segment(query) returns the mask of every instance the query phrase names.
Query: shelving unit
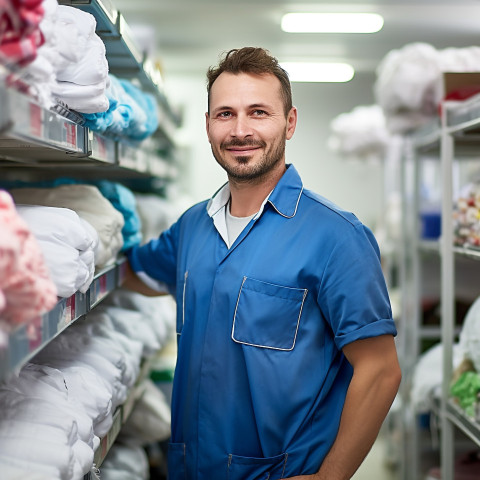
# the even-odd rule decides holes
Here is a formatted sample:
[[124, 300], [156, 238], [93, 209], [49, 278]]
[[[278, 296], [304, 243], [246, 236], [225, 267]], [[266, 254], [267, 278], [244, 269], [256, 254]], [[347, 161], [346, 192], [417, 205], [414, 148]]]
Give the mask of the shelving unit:
[[172, 146], [174, 130], [181, 124], [181, 118], [171, 107], [163, 91], [163, 82], [160, 70], [140, 50], [133, 39], [130, 28], [124, 17], [109, 0], [60, 0], [58, 4], [73, 6], [92, 14], [97, 22], [96, 34], [105, 42], [110, 72], [123, 78], [135, 79], [144, 90], [154, 94], [159, 104], [160, 127], [156, 137], [162, 139], [165, 144]]
[[[410, 227], [404, 241], [411, 247], [406, 262], [405, 291], [408, 298], [410, 318], [404, 319], [410, 346], [409, 368], [405, 371], [407, 386], [411, 380], [412, 368], [418, 359], [420, 341], [437, 336], [443, 345], [442, 375], [443, 379], [440, 402], [435, 414], [439, 417], [441, 432], [440, 452], [442, 480], [454, 480], [455, 433], [459, 430], [466, 434], [476, 445], [480, 447], [480, 425], [466, 415], [450, 397], [450, 384], [453, 372], [453, 346], [460, 329], [456, 318], [455, 301], [463, 272], [458, 267], [459, 262], [467, 262], [475, 269], [480, 268], [480, 250], [454, 246], [452, 210], [459, 164], [465, 159], [480, 160], [480, 96], [476, 96], [465, 102], [443, 102], [441, 119], [412, 135], [404, 160], [405, 166], [413, 179], [414, 191], [404, 191], [404, 212]], [[439, 240], [420, 240], [419, 215], [420, 210], [419, 187], [421, 164], [425, 156], [437, 159], [441, 182], [441, 236]], [[427, 255], [438, 258], [440, 275], [441, 326], [437, 330], [421, 325], [420, 307], [422, 286], [421, 278], [422, 258]], [[404, 443], [406, 467], [401, 480], [422, 479], [419, 464], [420, 449], [417, 419], [408, 402], [405, 409], [409, 410], [410, 421]], [[475, 291], [480, 294], [480, 286]]]
[[[92, 14], [97, 22], [96, 32], [105, 43], [110, 72], [120, 78], [128, 78], [144, 91], [155, 95], [159, 117], [159, 127], [151, 137], [140, 144], [99, 134], [86, 128], [82, 116], [62, 105], [56, 105], [50, 110], [43, 108], [33, 99], [4, 85], [0, 78], [0, 177], [2, 182], [20, 181], [29, 182], [68, 176], [80, 179], [107, 179], [120, 181], [128, 186], [133, 182], [154, 182], [158, 185], [173, 181], [179, 175], [175, 155], [175, 130], [180, 126], [181, 118], [171, 107], [164, 93], [160, 71], [135, 44], [129, 27], [124, 17], [109, 0], [59, 0], [60, 4], [79, 8]], [[107, 295], [122, 284], [126, 270], [126, 260], [122, 256], [113, 264], [97, 272], [87, 292], [83, 294], [78, 292], [68, 298], [60, 298], [52, 310], [6, 333], [0, 333], [0, 382], [5, 381], [58, 335], [96, 307]], [[114, 412], [112, 428], [102, 440], [94, 456], [95, 466], [100, 466], [137, 401], [144, 393], [143, 380], [148, 376], [151, 366], [147, 360], [143, 365], [136, 384], [131, 390], [125, 403]], [[91, 477], [90, 473], [85, 475], [85, 480]]]
[[93, 172], [95, 177], [101, 175], [116, 178], [136, 178], [158, 176], [170, 181], [174, 179], [178, 173], [175, 164], [160, 153], [154, 141], [145, 143], [140, 146], [129, 143], [116, 141], [111, 138], [100, 135], [55, 112], [42, 108], [30, 98], [0, 84], [0, 160], [4, 180], [21, 178], [26, 175], [31, 176], [32, 168], [43, 169], [43, 174], [53, 166], [68, 173], [76, 174]]

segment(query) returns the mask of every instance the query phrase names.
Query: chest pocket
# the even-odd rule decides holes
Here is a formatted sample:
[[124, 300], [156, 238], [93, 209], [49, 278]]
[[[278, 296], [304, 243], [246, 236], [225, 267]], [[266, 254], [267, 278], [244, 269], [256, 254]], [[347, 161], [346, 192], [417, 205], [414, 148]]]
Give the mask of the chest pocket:
[[233, 321], [232, 338], [235, 342], [256, 347], [286, 351], [290, 351], [294, 348], [304, 303], [308, 290], [277, 285], [249, 278], [244, 276], [238, 297]]

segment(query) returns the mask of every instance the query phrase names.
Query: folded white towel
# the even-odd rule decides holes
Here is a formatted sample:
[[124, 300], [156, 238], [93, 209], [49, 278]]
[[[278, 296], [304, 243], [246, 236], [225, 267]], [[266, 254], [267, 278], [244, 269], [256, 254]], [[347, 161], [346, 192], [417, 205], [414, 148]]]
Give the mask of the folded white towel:
[[0, 455], [0, 470], [2, 473], [3, 478], [11, 480], [24, 480], [28, 478], [28, 480], [61, 480], [62, 476], [59, 468], [54, 465], [48, 465], [32, 462], [28, 462], [20, 458], [12, 457], [6, 455], [2, 452]]
[[64, 208], [29, 205], [17, 205], [16, 209], [20, 216], [27, 224], [38, 242], [43, 254], [50, 274], [57, 288], [59, 297], [69, 297], [79, 290], [83, 293], [87, 291], [93, 279], [95, 267], [94, 248], [98, 247], [98, 235], [93, 228], [86, 228], [86, 222], [81, 220], [77, 213], [72, 210]]
[[123, 427], [119, 435], [119, 441], [127, 445], [136, 446], [145, 446], [150, 443], [167, 440], [170, 436], [171, 432], [171, 408], [164, 394], [151, 380], [148, 379], [143, 381], [145, 392], [135, 405], [129, 417]]
[[77, 8], [64, 5], [59, 5], [56, 11], [56, 15], [59, 23], [61, 23], [77, 30], [80, 36], [87, 39], [95, 34], [96, 22], [95, 17], [91, 14]]
[[85, 220], [98, 232], [99, 242], [95, 263], [96, 267], [101, 268], [113, 262], [123, 245], [123, 237], [121, 231], [124, 225], [124, 217], [100, 192], [98, 188], [91, 185], [77, 184], [73, 185], [63, 185], [53, 188], [30, 188], [14, 189], [10, 191], [16, 203], [25, 203], [56, 207], [64, 207], [74, 210], [79, 216]]
[[102, 480], [147, 480], [149, 476], [148, 458], [144, 450], [139, 447], [125, 446], [118, 443], [113, 445], [102, 465], [101, 474]]
[[10, 437], [7, 439], [0, 437], [0, 450], [2, 457], [9, 457], [16, 460], [18, 465], [23, 465], [28, 468], [29, 463], [39, 467], [37, 471], [41, 471], [42, 466], [47, 467], [53, 467], [59, 471], [61, 480], [72, 480], [74, 477], [74, 464], [75, 460], [72, 448], [66, 445], [49, 441], [47, 438], [40, 442], [36, 439], [29, 439], [22, 437]]
[[148, 297], [126, 289], [116, 289], [106, 298], [103, 305], [116, 306], [124, 309], [136, 311], [142, 313], [142, 322], [148, 325], [151, 329], [162, 348], [175, 330], [176, 312], [175, 302], [173, 298], [169, 296], [157, 297]]
[[110, 306], [100, 306], [103, 312], [109, 315], [116, 329], [126, 335], [141, 341], [143, 345], [143, 357], [150, 357], [160, 350], [160, 344], [152, 331], [151, 327], [143, 321], [142, 313], [136, 311]]
[[20, 419], [34, 423], [44, 423], [58, 427], [58, 422], [64, 420], [64, 425], [66, 429], [73, 419], [77, 426], [78, 438], [94, 449], [94, 437], [92, 421], [83, 409], [79, 407], [78, 403], [71, 402], [67, 402], [57, 397], [39, 398], [15, 391], [0, 390], [0, 419]]
[[94, 433], [101, 438], [107, 433], [112, 424], [112, 387], [97, 373], [93, 367], [79, 361], [77, 362], [67, 359], [57, 358], [52, 355], [52, 359], [47, 356], [33, 359], [46, 365], [56, 368], [61, 371], [65, 378], [65, 383], [69, 391], [69, 395], [81, 409], [92, 420]]
[[[61, 82], [70, 82], [79, 85], [87, 86], [88, 85], [102, 85], [103, 88], [100, 94], [104, 94], [107, 85], [108, 71], [108, 62], [106, 56], [106, 52], [105, 45], [101, 39], [96, 34], [89, 38], [85, 47], [84, 53], [78, 62], [68, 64], [66, 67], [57, 71], [56, 76], [57, 80]], [[62, 96], [68, 96], [63, 91]]]

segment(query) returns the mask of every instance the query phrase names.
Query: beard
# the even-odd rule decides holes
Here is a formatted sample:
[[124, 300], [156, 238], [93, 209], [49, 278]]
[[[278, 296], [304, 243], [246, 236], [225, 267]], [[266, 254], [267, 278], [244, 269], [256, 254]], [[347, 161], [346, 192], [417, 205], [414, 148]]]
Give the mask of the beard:
[[[218, 148], [211, 146], [212, 152], [217, 162], [226, 172], [229, 178], [238, 181], [249, 182], [263, 178], [282, 162], [284, 158], [286, 141], [286, 134], [284, 131], [283, 135], [268, 148], [266, 142], [259, 140], [241, 140], [235, 139], [228, 142], [222, 142]], [[225, 153], [227, 148], [232, 147], [244, 147], [246, 146], [259, 147], [264, 149], [264, 153], [259, 160], [250, 162], [253, 156], [236, 156], [233, 160], [227, 161]]]

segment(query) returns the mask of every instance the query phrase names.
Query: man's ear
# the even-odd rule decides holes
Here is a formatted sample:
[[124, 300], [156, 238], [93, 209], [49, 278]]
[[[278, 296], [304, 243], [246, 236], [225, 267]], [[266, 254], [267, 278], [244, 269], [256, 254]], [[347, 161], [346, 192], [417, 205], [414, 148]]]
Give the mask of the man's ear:
[[286, 139], [289, 140], [291, 139], [295, 131], [297, 122], [298, 114], [296, 107], [292, 106], [287, 116], [286, 135]]
[[205, 113], [206, 127], [206, 131], [208, 140], [210, 143], [209, 130], [209, 120], [210, 120], [208, 112]]

